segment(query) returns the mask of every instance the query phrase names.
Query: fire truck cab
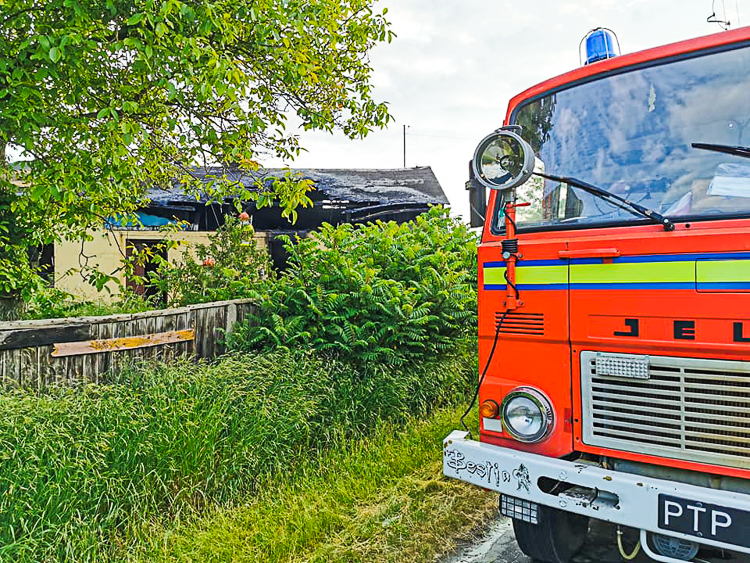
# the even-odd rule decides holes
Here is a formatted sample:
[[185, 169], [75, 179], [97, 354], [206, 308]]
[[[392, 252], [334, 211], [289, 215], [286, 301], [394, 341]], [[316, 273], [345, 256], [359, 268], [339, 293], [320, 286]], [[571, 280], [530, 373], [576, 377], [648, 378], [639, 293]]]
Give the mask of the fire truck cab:
[[491, 188], [479, 253], [479, 437], [455, 430], [444, 441], [444, 474], [500, 493], [500, 512], [512, 518], [519, 547], [536, 561], [566, 563], [582, 545], [591, 518], [640, 530], [641, 548], [655, 561], [691, 561], [703, 545], [750, 554], [750, 31], [749, 27], [631, 54], [598, 60], [531, 88], [510, 100], [504, 125], [481, 142], [473, 159], [473, 183]]

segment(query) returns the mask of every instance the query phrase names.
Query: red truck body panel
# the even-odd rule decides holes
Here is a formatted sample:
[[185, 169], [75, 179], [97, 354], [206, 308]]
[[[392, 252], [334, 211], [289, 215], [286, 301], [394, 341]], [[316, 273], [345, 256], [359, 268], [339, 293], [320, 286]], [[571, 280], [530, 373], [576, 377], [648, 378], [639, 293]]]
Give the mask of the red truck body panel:
[[[575, 283], [573, 265], [591, 262], [606, 265], [626, 262], [667, 272], [678, 266], [682, 272], [701, 269], [702, 260], [750, 254], [750, 219], [723, 219], [677, 224], [676, 230], [667, 233], [660, 225], [640, 225], [522, 233], [518, 236], [522, 255], [519, 267], [534, 266], [561, 276], [567, 270], [568, 280], [532, 290], [521, 290], [524, 306], [510, 314], [508, 329], [502, 331], [492, 363], [480, 391], [480, 402], [488, 398], [499, 402], [513, 388], [529, 384], [545, 392], [554, 406], [557, 424], [549, 439], [537, 444], [522, 444], [499, 432], [481, 431], [481, 440], [488, 443], [554, 457], [583, 452], [722, 475], [750, 478], [750, 471], [729, 466], [712, 465], [585, 445], [580, 414], [584, 411], [581, 394], [580, 351], [597, 350], [618, 353], [750, 361], [750, 344], [743, 341], [750, 336], [750, 289], [701, 288], [698, 277], [693, 282], [664, 280], [653, 284], [619, 283], [617, 279], [604, 279], [599, 283]], [[732, 44], [750, 42], [750, 26], [610, 59], [579, 68], [530, 88], [512, 99], [505, 118], [508, 125], [518, 105], [528, 100], [574, 84], [607, 74]], [[502, 262], [501, 235], [493, 233], [488, 218], [479, 250], [479, 305], [480, 367], [486, 364], [495, 333], [496, 322], [504, 310], [504, 292], [485, 282], [484, 269]], [[628, 330], [627, 319], [638, 319], [638, 339], [614, 335]], [[496, 210], [498, 193], [491, 193], [487, 210]], [[743, 337], [737, 342], [737, 323]]]

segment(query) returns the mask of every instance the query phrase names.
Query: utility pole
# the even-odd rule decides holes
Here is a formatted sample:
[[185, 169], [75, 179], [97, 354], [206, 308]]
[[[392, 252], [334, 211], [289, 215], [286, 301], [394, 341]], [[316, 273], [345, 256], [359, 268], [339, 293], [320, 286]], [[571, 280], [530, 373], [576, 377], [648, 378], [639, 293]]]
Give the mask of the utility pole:
[[407, 125], [403, 125], [403, 167], [405, 168], [407, 167], [406, 162], [406, 135]]

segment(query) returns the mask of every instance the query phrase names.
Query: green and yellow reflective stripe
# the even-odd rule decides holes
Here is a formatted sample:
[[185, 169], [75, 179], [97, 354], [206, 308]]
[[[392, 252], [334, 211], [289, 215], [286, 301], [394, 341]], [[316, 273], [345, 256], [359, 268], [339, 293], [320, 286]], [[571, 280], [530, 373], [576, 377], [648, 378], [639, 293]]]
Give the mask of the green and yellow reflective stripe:
[[506, 267], [493, 267], [483, 266], [484, 278], [484, 285], [502, 285], [506, 283], [504, 276], [506, 271]]
[[[555, 285], [568, 283], [568, 268], [565, 264], [557, 266], [525, 266], [516, 268], [516, 284], [521, 285]], [[506, 284], [505, 275], [506, 268], [501, 266], [483, 266], [485, 286], [497, 286]]]
[[571, 284], [591, 284], [632, 283], [636, 284], [647, 283], [686, 283], [695, 281], [695, 262], [651, 262], [649, 263], [613, 263], [591, 264], [571, 264], [570, 279]]
[[516, 275], [517, 283], [522, 284], [532, 284], [536, 285], [547, 284], [564, 284], [568, 283], [568, 268], [565, 264], [560, 266], [539, 266], [516, 268]]
[[697, 262], [696, 273], [698, 283], [725, 283], [750, 282], [750, 260], [702, 260]]

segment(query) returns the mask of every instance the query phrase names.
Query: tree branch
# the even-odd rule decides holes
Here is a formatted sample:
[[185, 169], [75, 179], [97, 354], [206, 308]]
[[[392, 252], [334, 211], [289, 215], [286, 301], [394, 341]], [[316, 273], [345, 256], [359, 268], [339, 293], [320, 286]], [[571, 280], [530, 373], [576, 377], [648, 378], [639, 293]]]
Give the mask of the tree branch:
[[0, 23], [0, 27], [3, 27], [6, 23], [15, 18], [25, 13], [34, 12], [44, 12], [45, 8], [43, 7], [33, 6], [28, 8], [18, 11], [5, 17]]

